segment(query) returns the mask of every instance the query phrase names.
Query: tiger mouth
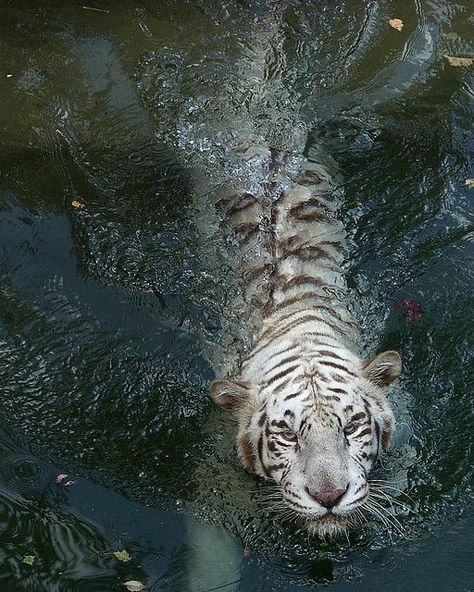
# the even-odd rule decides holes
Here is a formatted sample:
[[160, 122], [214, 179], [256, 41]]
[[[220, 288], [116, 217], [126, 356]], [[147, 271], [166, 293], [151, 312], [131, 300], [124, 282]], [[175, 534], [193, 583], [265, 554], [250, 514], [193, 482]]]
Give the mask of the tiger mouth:
[[323, 538], [327, 537], [332, 538], [344, 533], [350, 528], [351, 524], [347, 517], [331, 514], [326, 514], [325, 516], [317, 518], [308, 519], [306, 525], [311, 534], [314, 534]]

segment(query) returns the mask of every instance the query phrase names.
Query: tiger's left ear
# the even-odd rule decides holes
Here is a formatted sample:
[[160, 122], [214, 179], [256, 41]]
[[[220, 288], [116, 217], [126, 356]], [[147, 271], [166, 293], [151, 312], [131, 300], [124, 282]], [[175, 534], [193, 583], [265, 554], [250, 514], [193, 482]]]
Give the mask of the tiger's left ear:
[[376, 357], [366, 361], [363, 367], [363, 376], [381, 388], [386, 388], [400, 375], [401, 369], [401, 358], [398, 352], [390, 350], [377, 355]]
[[250, 391], [250, 386], [247, 382], [235, 380], [223, 379], [225, 380], [216, 380], [211, 383], [210, 388], [210, 393], [212, 398], [216, 404], [223, 408], [234, 412], [238, 410], [248, 398]]

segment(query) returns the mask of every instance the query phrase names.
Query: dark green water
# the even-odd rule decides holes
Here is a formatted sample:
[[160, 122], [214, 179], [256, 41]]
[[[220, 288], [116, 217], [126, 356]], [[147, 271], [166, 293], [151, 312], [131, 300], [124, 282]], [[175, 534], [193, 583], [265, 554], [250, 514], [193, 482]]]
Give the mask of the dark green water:
[[[305, 590], [470, 591], [474, 590], [472, 476], [473, 199], [465, 180], [474, 177], [474, 68], [452, 68], [442, 55], [474, 56], [474, 6], [469, 1], [288, 2], [282, 12], [286, 58], [283, 79], [308, 133], [306, 151], [310, 154], [322, 145], [337, 161], [345, 186], [344, 218], [352, 242], [349, 281], [368, 345], [401, 351], [405, 371], [393, 398], [399, 429], [383, 475], [402, 490], [395, 513], [402, 533], [373, 524], [345, 540], [327, 544], [308, 539], [249, 501], [259, 497], [261, 486], [240, 470], [232, 444], [232, 423], [212, 407], [206, 390], [213, 373], [205, 352], [218, 347], [232, 282], [231, 263], [213, 261], [213, 235], [205, 230], [213, 217], [192, 198], [217, 163], [220, 111], [213, 111], [222, 80], [240, 86], [233, 69], [245, 50], [254, 19], [265, 11], [265, 2], [122, 1], [91, 3], [110, 12], [86, 11], [79, 2], [2, 2], [0, 9], [0, 93], [2, 121], [0, 161], [0, 591], [69, 592], [120, 591], [127, 580], [141, 580], [152, 591], [201, 591], [240, 579], [222, 590], [261, 591]], [[394, 304], [401, 299], [415, 300], [424, 311], [416, 321], [406, 317]], [[111, 553], [126, 548], [133, 560], [122, 564]], [[387, 26], [392, 15], [405, 21], [402, 33]], [[54, 481], [64, 472], [76, 483], [66, 487]], [[238, 99], [228, 112], [239, 112]]]

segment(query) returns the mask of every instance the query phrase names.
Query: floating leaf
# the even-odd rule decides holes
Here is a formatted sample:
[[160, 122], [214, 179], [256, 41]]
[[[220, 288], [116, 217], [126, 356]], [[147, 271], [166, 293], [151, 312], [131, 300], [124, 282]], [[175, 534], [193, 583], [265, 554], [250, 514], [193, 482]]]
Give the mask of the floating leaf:
[[123, 584], [127, 589], [130, 592], [139, 592], [144, 589], [145, 586], [141, 582], [133, 580], [129, 580], [131, 581], [128, 581]]
[[113, 554], [118, 560], [123, 562], [127, 562], [131, 560], [131, 556], [129, 554], [126, 550], [120, 550], [122, 551], [117, 551], [113, 552]]
[[85, 207], [83, 203], [78, 200], [73, 200], [71, 203], [72, 206], [76, 208], [83, 208]]
[[474, 178], [470, 178], [465, 180], [465, 185], [468, 186], [469, 189], [474, 189]]
[[442, 56], [447, 59], [448, 63], [452, 66], [457, 67], [465, 67], [474, 65], [474, 57], [464, 57], [444, 55]]
[[68, 487], [75, 484], [78, 481], [74, 480], [65, 480], [67, 479], [69, 475], [67, 474], [59, 474], [55, 479], [55, 483], [59, 485], [63, 485], [64, 487]]
[[22, 559], [22, 563], [32, 566], [35, 562], [36, 558], [34, 555], [25, 555]]
[[402, 311], [407, 320], [412, 321], [416, 321], [420, 319], [423, 313], [422, 306], [415, 301], [408, 299], [400, 299], [395, 302], [395, 306]]
[[389, 20], [389, 23], [391, 27], [399, 31], [402, 31], [404, 24], [402, 20], [397, 18], [393, 18]]
[[110, 13], [110, 11], [106, 9], [90, 6], [84, 5], [80, 7], [83, 8], [81, 9], [108, 14]]

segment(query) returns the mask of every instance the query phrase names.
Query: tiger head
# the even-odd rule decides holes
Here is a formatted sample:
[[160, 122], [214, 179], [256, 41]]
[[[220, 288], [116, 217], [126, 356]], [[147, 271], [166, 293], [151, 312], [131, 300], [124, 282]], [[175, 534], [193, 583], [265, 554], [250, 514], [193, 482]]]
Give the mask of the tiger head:
[[216, 380], [211, 385], [211, 395], [217, 404], [232, 411], [238, 422], [238, 446], [241, 459], [247, 470], [278, 485], [281, 496], [279, 506], [298, 523], [304, 523], [310, 532], [322, 536], [334, 536], [347, 529], [360, 517], [369, 497], [369, 474], [380, 455], [389, 445], [394, 427], [394, 418], [387, 399], [388, 387], [400, 373], [401, 361], [398, 352], [387, 351], [368, 361], [364, 361], [345, 350], [336, 360], [323, 355], [309, 359], [305, 357], [275, 366], [273, 372], [262, 372], [262, 378], [254, 383], [245, 375], [241, 380]]

